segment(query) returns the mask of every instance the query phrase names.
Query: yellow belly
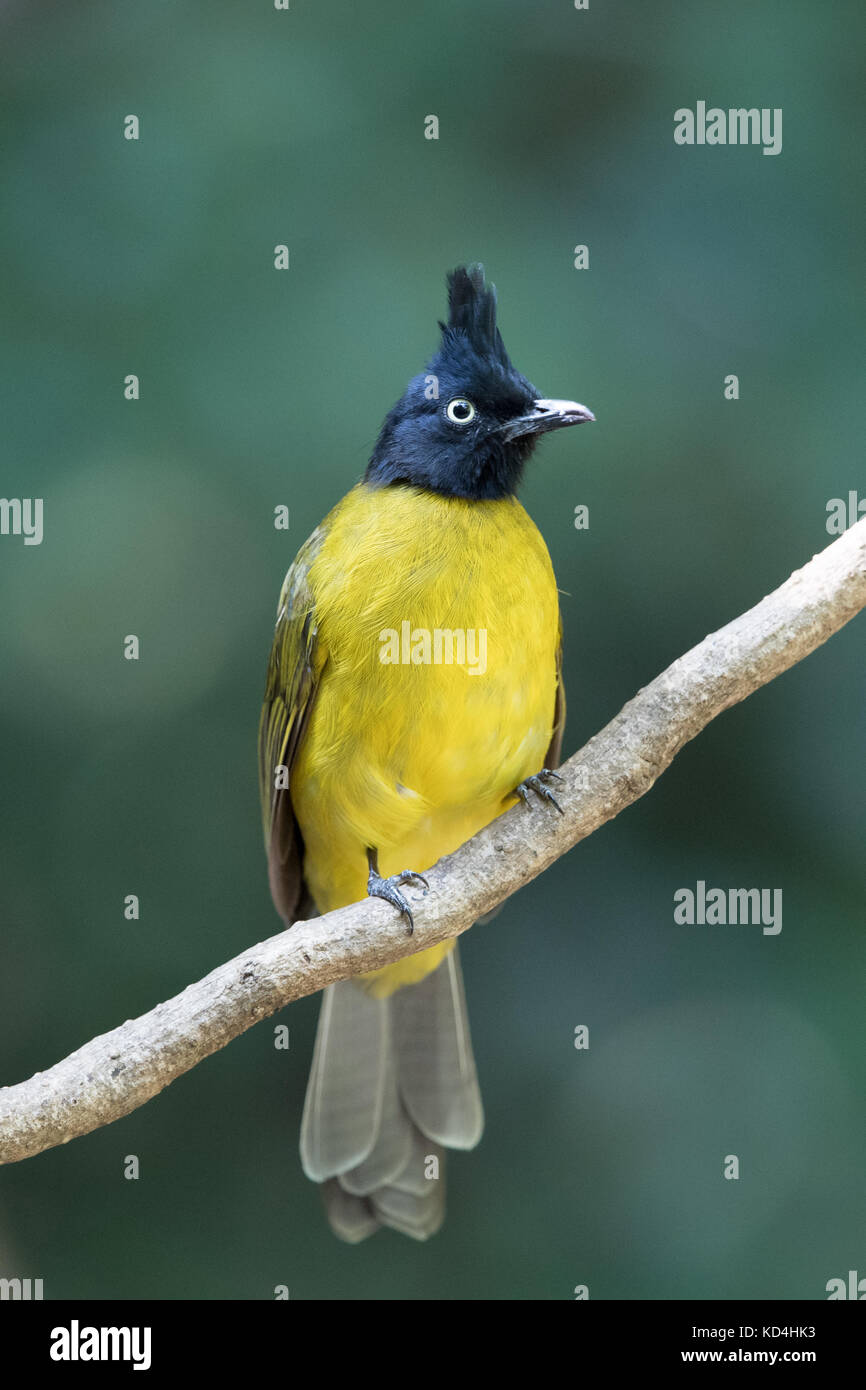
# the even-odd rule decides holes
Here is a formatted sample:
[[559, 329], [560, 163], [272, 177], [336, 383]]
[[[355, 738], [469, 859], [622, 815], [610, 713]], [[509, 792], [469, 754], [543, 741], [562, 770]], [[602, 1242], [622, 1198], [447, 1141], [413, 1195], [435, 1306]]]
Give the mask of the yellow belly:
[[[516, 499], [468, 503], [400, 486], [374, 490], [361, 483], [340, 503], [325, 523], [328, 535], [309, 572], [318, 626], [319, 689], [292, 779], [292, 801], [305, 844], [305, 876], [319, 909], [325, 911], [362, 899], [367, 889], [366, 846], [378, 849], [380, 873], [387, 876], [408, 869], [423, 872], [506, 809], [519, 782], [541, 768], [550, 742], [554, 715], [559, 617], [555, 580], [543, 538]], [[419, 979], [436, 967], [452, 945], [448, 942], [362, 978], [370, 992], [381, 995]]]

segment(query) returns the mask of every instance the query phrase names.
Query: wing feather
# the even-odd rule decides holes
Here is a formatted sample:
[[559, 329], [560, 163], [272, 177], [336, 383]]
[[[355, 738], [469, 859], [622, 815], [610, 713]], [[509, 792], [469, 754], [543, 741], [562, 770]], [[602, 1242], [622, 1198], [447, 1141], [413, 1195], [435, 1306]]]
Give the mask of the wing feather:
[[566, 716], [566, 706], [563, 673], [562, 626], [560, 619], [556, 658], [557, 679], [552, 737], [543, 765], [551, 770], [558, 768], [561, 762], [561, 752]]
[[[278, 912], [289, 924], [301, 916], [314, 915], [315, 910], [303, 880], [303, 843], [291, 803], [291, 775], [311, 713], [324, 660], [319, 641], [313, 595], [309, 581], [309, 570], [325, 539], [325, 527], [319, 526], [302, 547], [287, 574], [280, 593], [275, 633], [268, 665], [264, 700], [259, 727], [259, 781], [271, 893]], [[288, 786], [276, 787], [276, 769], [281, 766], [288, 770]]]

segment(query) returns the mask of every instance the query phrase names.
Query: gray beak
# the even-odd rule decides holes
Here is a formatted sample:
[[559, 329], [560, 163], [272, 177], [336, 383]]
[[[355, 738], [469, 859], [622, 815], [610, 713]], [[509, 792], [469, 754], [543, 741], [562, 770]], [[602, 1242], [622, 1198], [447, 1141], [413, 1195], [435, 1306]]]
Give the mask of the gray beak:
[[539, 434], [577, 424], [594, 421], [596, 416], [586, 407], [573, 401], [550, 399], [540, 399], [535, 401], [531, 412], [510, 421], [502, 427], [502, 435], [507, 440], [530, 434]]

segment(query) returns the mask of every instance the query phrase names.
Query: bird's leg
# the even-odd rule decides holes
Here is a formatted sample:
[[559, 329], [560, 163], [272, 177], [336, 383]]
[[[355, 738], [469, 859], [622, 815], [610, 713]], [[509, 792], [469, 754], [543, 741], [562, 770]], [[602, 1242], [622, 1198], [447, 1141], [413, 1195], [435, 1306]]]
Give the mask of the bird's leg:
[[368, 896], [382, 898], [395, 906], [408, 921], [410, 936], [414, 931], [414, 923], [411, 911], [405, 898], [399, 891], [399, 887], [415, 879], [428, 888], [427, 880], [420, 874], [413, 871], [404, 871], [386, 878], [380, 875], [378, 869], [378, 850], [368, 847], [366, 852], [369, 871], [367, 889]]
[[546, 801], [552, 804], [560, 814], [564, 814], [562, 808], [551, 791], [545, 784], [550, 779], [561, 781], [565, 780], [555, 772], [544, 767], [539, 773], [529, 777], [520, 783], [514, 790], [513, 794], [519, 796], [525, 805], [530, 806], [529, 791], [533, 791], [542, 801]]

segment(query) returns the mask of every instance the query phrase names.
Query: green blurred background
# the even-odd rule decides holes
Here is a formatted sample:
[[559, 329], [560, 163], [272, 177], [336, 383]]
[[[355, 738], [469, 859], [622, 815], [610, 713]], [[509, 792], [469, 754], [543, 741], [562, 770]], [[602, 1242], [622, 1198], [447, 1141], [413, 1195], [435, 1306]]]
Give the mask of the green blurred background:
[[[542, 442], [522, 495], [547, 540], [563, 592], [570, 754], [674, 657], [755, 602], [827, 543], [826, 502], [863, 485], [860, 305], [863, 206], [859, 61], [866, 21], [855, 3], [601, 4], [474, 0], [254, 3], [3, 4], [0, 24], [3, 125], [3, 495], [45, 498], [45, 543], [0, 537], [1, 1082], [17, 1082], [168, 996], [279, 927], [267, 894], [255, 776], [255, 734], [277, 592], [297, 546], [361, 473], [382, 417], [435, 345], [448, 267], [481, 258], [498, 287], [503, 335], [516, 363], [545, 394], [585, 400], [599, 424]], [[864, 620], [710, 727], [650, 793], [463, 940], [463, 958], [488, 1125], [479, 1150], [452, 1158], [446, 1227], [424, 1247], [386, 1231], [357, 1249], [337, 1243], [299, 1166], [296, 1139], [319, 1002], [306, 999], [255, 1028], [122, 1122], [0, 1172], [0, 1275], [44, 1278], [46, 1297], [269, 1299], [285, 1283], [293, 1298], [566, 1299], [584, 1282], [593, 1298], [823, 1298], [826, 1280], [866, 1266], [864, 974]], [[674, 145], [673, 111], [697, 103], [784, 108], [783, 153]], [[784, 889], [784, 928], [675, 926], [673, 892], [696, 883]], [[141, 661], [121, 659], [125, 634], [140, 635]], [[141, 920], [123, 920], [125, 894], [140, 894]], [[291, 1050], [274, 1050], [274, 1023], [290, 1025]], [[141, 401], [122, 398], [128, 372], [141, 376]], [[289, 535], [271, 524], [279, 503], [292, 509]], [[285, 242], [292, 269], [274, 271], [273, 246]], [[590, 246], [590, 270], [572, 268], [575, 244]], [[125, 1155], [139, 1155], [141, 1180], [123, 1179]], [[740, 1156], [740, 1181], [721, 1176], [728, 1153]], [[140, 116], [141, 140], [123, 140], [128, 113]], [[440, 116], [439, 142], [422, 138], [427, 114]], [[740, 401], [722, 397], [729, 372], [740, 375]], [[590, 1026], [588, 1053], [571, 1044], [578, 1023]], [[579, 503], [590, 506], [590, 531], [573, 528]]]

